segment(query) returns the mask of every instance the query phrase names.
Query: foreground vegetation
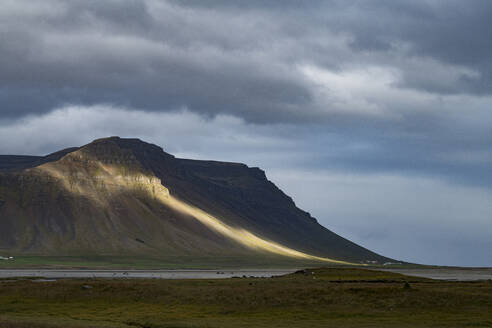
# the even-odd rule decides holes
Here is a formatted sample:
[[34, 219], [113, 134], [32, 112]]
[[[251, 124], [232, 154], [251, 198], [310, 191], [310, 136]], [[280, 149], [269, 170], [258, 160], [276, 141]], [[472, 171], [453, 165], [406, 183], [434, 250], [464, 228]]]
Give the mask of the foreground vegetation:
[[298, 273], [276, 278], [236, 278], [220, 280], [125, 280], [81, 279], [50, 281], [20, 280], [8, 279], [0, 280], [0, 327], [18, 328], [23, 327], [209, 327], [474, 327], [492, 327], [492, 282], [447, 282], [416, 278], [391, 273], [361, 269], [338, 268], [304, 270]]

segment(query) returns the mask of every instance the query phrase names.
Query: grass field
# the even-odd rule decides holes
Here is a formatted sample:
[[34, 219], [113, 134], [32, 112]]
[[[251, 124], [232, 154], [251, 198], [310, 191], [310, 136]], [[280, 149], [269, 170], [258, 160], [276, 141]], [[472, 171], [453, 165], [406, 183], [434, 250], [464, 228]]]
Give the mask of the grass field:
[[202, 269], [263, 268], [285, 268], [308, 267], [317, 267], [326, 265], [325, 262], [276, 256], [232, 257], [223, 256], [207, 257], [179, 256], [170, 256], [158, 258], [149, 257], [125, 256], [106, 256], [96, 255], [92, 256], [88, 255], [80, 256], [29, 256], [24, 255], [20, 256], [15, 256], [15, 260], [0, 261], [0, 269], [54, 268], [67, 269], [181, 269]]
[[0, 280], [0, 327], [18, 328], [23, 327], [172, 327], [342, 327], [492, 327], [492, 282], [447, 282], [409, 277], [391, 273], [361, 269], [321, 268], [277, 278], [237, 278], [218, 280], [104, 280], [100, 279], [82, 280], [78, 279], [43, 282], [28, 280]]

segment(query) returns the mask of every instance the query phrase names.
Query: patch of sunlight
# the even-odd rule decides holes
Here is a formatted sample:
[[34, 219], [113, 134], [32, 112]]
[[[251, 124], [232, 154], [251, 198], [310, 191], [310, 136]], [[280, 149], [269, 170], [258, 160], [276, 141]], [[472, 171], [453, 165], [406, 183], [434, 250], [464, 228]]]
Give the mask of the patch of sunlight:
[[348, 262], [335, 260], [327, 258], [310, 255], [284, 246], [274, 242], [263, 239], [245, 229], [235, 228], [228, 225], [213, 216], [202, 210], [186, 203], [170, 195], [163, 197], [159, 197], [162, 203], [182, 213], [192, 216], [210, 228], [231, 239], [249, 248], [261, 251], [264, 251], [280, 255], [305, 259], [322, 261], [340, 264], [355, 264]]

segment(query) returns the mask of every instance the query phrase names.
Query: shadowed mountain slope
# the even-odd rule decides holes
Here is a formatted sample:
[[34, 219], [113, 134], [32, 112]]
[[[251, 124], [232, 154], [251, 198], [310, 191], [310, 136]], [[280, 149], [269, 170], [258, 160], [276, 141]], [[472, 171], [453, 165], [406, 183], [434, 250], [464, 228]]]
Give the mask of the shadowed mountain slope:
[[36, 156], [14, 155], [0, 155], [0, 172], [18, 171], [22, 169], [31, 168], [53, 161], [57, 160], [69, 153], [77, 150], [79, 148], [73, 147], [74, 148], [69, 148], [50, 154], [46, 156]]
[[18, 254], [67, 255], [96, 254], [172, 256], [254, 256], [260, 254], [334, 262], [390, 261], [335, 234], [322, 226], [306, 212], [299, 209], [290, 198], [268, 180], [262, 170], [237, 163], [180, 159], [164, 152], [160, 147], [134, 139], [112, 137], [98, 140], [79, 148], [71, 148], [44, 157], [28, 156], [0, 156], [0, 250]]

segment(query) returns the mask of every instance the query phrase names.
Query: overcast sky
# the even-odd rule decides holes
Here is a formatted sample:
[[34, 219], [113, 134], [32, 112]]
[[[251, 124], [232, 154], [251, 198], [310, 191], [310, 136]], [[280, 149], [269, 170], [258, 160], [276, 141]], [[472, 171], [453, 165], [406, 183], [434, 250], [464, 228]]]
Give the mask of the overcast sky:
[[137, 137], [159, 145], [176, 156], [242, 162], [265, 169], [268, 177], [328, 228], [360, 244], [389, 257], [426, 264], [492, 266], [492, 10], [492, 0], [437, 0], [243, 1], [223, 0], [193, 1], [3, 0], [0, 9], [0, 154], [46, 154], [65, 147], [81, 145], [103, 136]]

